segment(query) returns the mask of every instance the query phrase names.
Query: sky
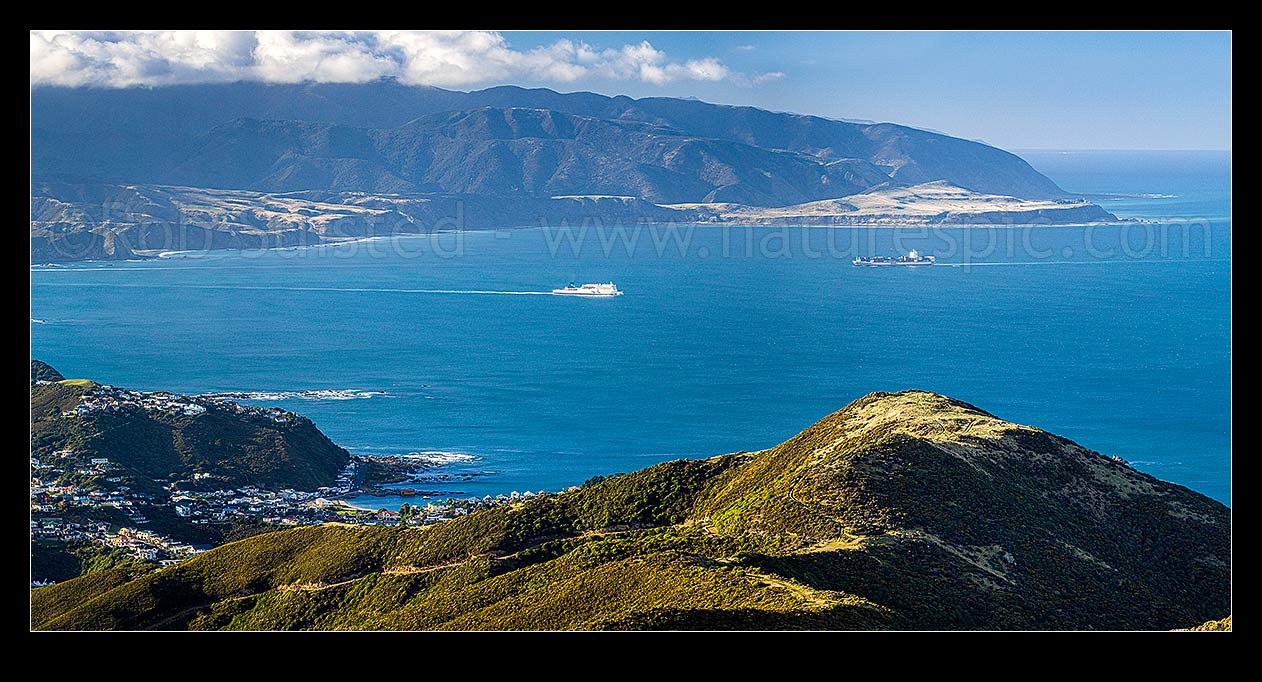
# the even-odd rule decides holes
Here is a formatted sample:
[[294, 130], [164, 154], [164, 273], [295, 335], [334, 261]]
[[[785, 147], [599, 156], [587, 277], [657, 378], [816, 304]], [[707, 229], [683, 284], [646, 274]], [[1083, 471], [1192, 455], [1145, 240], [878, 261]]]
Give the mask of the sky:
[[77, 85], [125, 87], [246, 80], [273, 82], [360, 82], [392, 77], [406, 83], [469, 90], [507, 84], [616, 95], [694, 97], [708, 101], [839, 118], [896, 122], [981, 141], [1009, 149], [1231, 149], [1231, 34], [1227, 32], [506, 32], [486, 31], [438, 32], [149, 31], [144, 32], [31, 31], [31, 85]]

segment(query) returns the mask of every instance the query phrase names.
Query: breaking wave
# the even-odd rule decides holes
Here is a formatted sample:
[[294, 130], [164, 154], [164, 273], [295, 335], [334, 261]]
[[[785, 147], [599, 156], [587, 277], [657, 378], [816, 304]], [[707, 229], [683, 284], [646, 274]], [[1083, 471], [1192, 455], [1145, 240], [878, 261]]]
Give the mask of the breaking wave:
[[474, 461], [478, 457], [466, 453], [443, 451], [420, 451], [399, 455], [400, 458], [416, 461], [433, 466], [441, 466]]
[[260, 401], [277, 401], [298, 399], [322, 401], [333, 400], [351, 400], [372, 398], [386, 395], [385, 391], [370, 391], [350, 389], [321, 389], [320, 390], [294, 391], [225, 392], [201, 394], [197, 397], [217, 399]]

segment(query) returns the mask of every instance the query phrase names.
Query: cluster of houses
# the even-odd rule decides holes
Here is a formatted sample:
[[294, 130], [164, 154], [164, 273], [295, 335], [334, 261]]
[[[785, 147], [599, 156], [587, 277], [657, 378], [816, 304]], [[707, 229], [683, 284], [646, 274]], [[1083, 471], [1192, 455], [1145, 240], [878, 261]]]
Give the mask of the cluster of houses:
[[[194, 525], [248, 519], [281, 525], [308, 525], [335, 522], [363, 525], [396, 525], [400, 523], [400, 513], [384, 509], [373, 510], [356, 506], [330, 496], [337, 488], [325, 488], [312, 492], [290, 490], [270, 491], [251, 486], [241, 488], [203, 492], [181, 492], [172, 496], [170, 501], [177, 515], [190, 519]], [[523, 501], [547, 494], [542, 491], [521, 493], [515, 492], [505, 495], [449, 499], [415, 506], [407, 525], [426, 525], [468, 514], [478, 509]]]
[[31, 533], [33, 538], [51, 539], [69, 543], [74, 542], [88, 542], [124, 550], [141, 560], [156, 561], [168, 565], [197, 554], [208, 549], [180, 542], [153, 532], [127, 527], [112, 530], [109, 523], [101, 521], [69, 521], [55, 516], [31, 520]]
[[[194, 525], [250, 521], [283, 526], [311, 525], [334, 522], [364, 525], [426, 525], [461, 516], [483, 508], [520, 502], [547, 494], [542, 491], [435, 501], [407, 507], [402, 513], [383, 509], [372, 510], [351, 505], [338, 498], [354, 494], [359, 464], [353, 458], [334, 485], [310, 491], [287, 489], [272, 491], [253, 486], [205, 491], [183, 491], [164, 483], [165, 493], [150, 495], [121, 484], [118, 467], [106, 458], [90, 458], [86, 465], [69, 449], [52, 453], [42, 461], [31, 458], [31, 537], [73, 542], [88, 542], [122, 549], [143, 560], [174, 563], [206, 549], [185, 544], [143, 528], [151, 522], [144, 513], [157, 514], [157, 508], [165, 508]], [[123, 409], [119, 402], [140, 394], [146, 409], [186, 409], [154, 395], [113, 390], [89, 405], [91, 409]], [[124, 513], [129, 522], [121, 527], [93, 517], [92, 508], [112, 507]], [[82, 475], [85, 480], [63, 475], [69, 470]], [[194, 480], [206, 479], [209, 475], [194, 474]], [[65, 482], [76, 479], [81, 485]], [[116, 485], [100, 486], [102, 481]]]
[[193, 401], [186, 397], [167, 393], [146, 393], [105, 385], [101, 385], [84, 394], [79, 404], [73, 408], [63, 412], [63, 416], [82, 416], [97, 412], [121, 412], [135, 409], [192, 415], [204, 413], [207, 408], [203, 405]]
[[480, 509], [508, 504], [512, 504], [548, 495], [545, 491], [521, 493], [514, 491], [509, 494], [493, 496], [487, 495], [480, 498], [475, 496], [464, 498], [448, 498], [442, 502], [433, 502], [412, 508], [406, 519], [401, 520], [408, 525], [427, 525], [469, 514]]
[[[89, 489], [76, 484], [62, 482], [62, 476], [71, 465], [59, 466], [55, 464], [42, 463], [32, 457], [31, 465], [30, 495], [32, 512], [53, 513], [71, 507], [110, 507], [120, 510], [134, 523], [143, 524], [148, 522], [141, 508], [154, 502], [154, 497], [146, 493], [137, 492], [122, 484], [122, 477], [117, 475], [116, 468], [107, 458], [91, 458], [87, 466], [74, 466], [72, 471], [83, 476], [116, 484], [112, 489]], [[71, 449], [52, 453], [58, 459], [71, 458], [74, 453]]]
[[245, 486], [240, 488], [202, 492], [188, 491], [171, 495], [169, 502], [178, 516], [188, 518], [194, 524], [202, 524], [246, 520], [255, 520], [277, 525], [309, 525], [333, 521], [366, 525], [379, 525], [397, 522], [397, 515], [354, 507], [342, 501], [323, 496], [332, 489], [311, 492], [288, 489], [271, 491], [252, 486]]
[[67, 542], [84, 541], [89, 541], [95, 536], [107, 534], [110, 529], [110, 524], [102, 521], [94, 521], [74, 522], [55, 517], [33, 518], [30, 523], [32, 538], [56, 539]]
[[169, 565], [207, 550], [207, 548], [178, 542], [154, 532], [123, 527], [115, 534], [107, 534], [101, 539], [105, 544], [125, 550], [141, 559], [152, 561], [158, 561], [164, 565]]
[[193, 397], [162, 392], [142, 392], [101, 384], [85, 394], [78, 405], [63, 412], [63, 416], [82, 416], [102, 412], [123, 412], [137, 409], [159, 413], [195, 416], [206, 412], [210, 405], [233, 413], [266, 417], [278, 423], [294, 421], [296, 415], [280, 408], [267, 408], [243, 405], [218, 397]]
[[236, 414], [263, 417], [282, 424], [295, 422], [299, 419], [298, 415], [278, 407], [263, 407], [244, 405], [224, 399], [218, 398], [203, 397], [197, 399], [206, 403], [212, 404], [218, 408]]
[[339, 490], [350, 491], [354, 485], [354, 481], [358, 471], [358, 464], [353, 456], [344, 469], [338, 474], [334, 487]]

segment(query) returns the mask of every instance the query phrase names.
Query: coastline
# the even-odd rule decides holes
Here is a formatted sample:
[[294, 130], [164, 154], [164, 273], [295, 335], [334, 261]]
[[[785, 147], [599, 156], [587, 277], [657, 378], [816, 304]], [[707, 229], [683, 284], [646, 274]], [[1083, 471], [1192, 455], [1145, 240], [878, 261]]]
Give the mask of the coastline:
[[[920, 221], [899, 216], [891, 216], [890, 222], [853, 222], [834, 224], [807, 222], [744, 220], [701, 221], [645, 221], [633, 223], [633, 227], [656, 227], [733, 228], [858, 230], [863, 229], [1014, 229], [1094, 227], [1123, 227], [1137, 225], [1161, 225], [1162, 221], [1145, 218], [1120, 218], [1112, 221], [1007, 223]], [[484, 233], [488, 232], [563, 229], [571, 226], [507, 225], [496, 227], [438, 230], [424, 233], [402, 232], [364, 237], [334, 238], [311, 244], [250, 248], [222, 248], [179, 250], [137, 250], [127, 259], [80, 259], [29, 263], [30, 267], [41, 269], [55, 268], [74, 263], [140, 263], [163, 259], [194, 258], [214, 253], [258, 253], [281, 252], [340, 247], [354, 244], [379, 242], [403, 238], [416, 238], [446, 235]]]

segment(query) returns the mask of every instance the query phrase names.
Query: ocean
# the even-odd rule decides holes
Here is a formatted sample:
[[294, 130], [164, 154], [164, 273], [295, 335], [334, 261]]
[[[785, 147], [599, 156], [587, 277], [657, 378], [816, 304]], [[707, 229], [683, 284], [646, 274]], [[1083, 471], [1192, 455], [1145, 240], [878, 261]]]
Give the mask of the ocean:
[[[1026, 152], [1021, 155], [1070, 191], [1085, 193], [1118, 216], [1146, 220], [1121, 226], [866, 229], [573, 225], [425, 235], [280, 251], [194, 253], [141, 262], [83, 263], [31, 268], [31, 353], [67, 375], [143, 390], [254, 393], [249, 402], [299, 411], [354, 454], [436, 453], [435, 480], [412, 485], [438, 498], [562, 489], [598, 475], [630, 471], [666, 460], [764, 448], [777, 444], [865, 393], [919, 388], [954, 396], [1005, 419], [1045, 429], [1231, 504], [1231, 302], [1230, 153], [1201, 152]], [[951, 267], [874, 269], [852, 267], [853, 256], [904, 252], [914, 247]], [[595, 300], [545, 295], [554, 286], [615, 281], [625, 296]], [[361, 498], [364, 506], [393, 508], [422, 498]]]

